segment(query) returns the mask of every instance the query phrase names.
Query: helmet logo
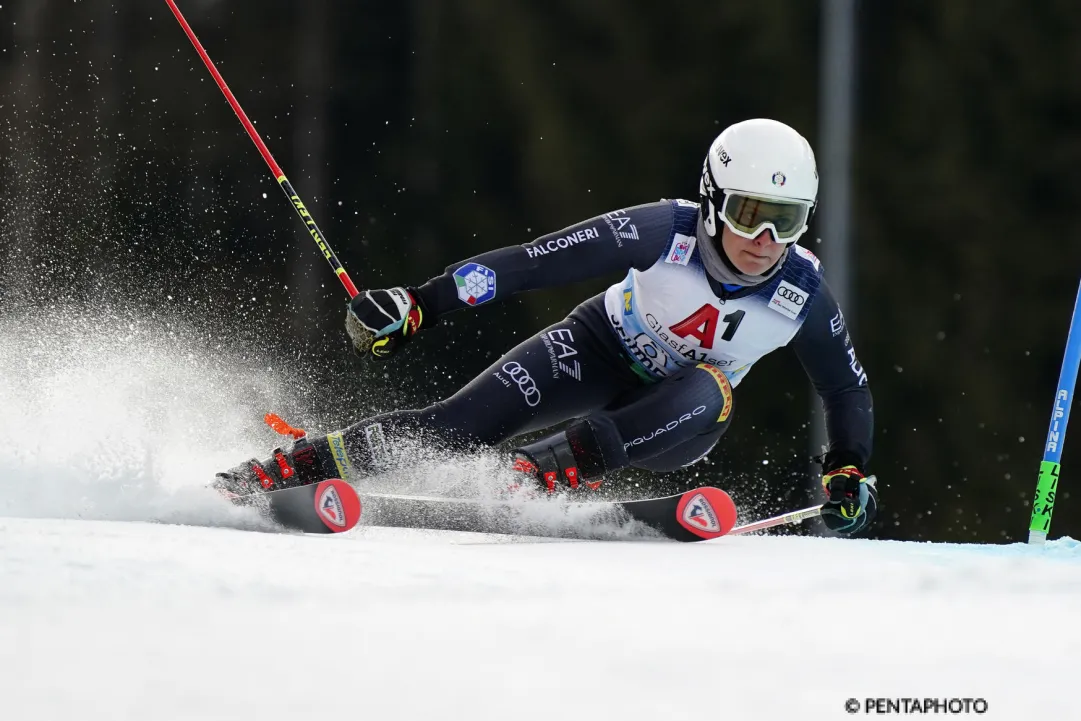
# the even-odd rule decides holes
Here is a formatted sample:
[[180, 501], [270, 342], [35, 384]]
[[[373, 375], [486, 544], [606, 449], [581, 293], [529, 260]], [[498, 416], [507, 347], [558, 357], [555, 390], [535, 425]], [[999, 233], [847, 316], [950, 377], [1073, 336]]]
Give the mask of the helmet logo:
[[778, 171], [773, 174], [772, 179], [772, 183], [777, 186], [784, 186], [786, 182], [786, 176], [782, 172]]
[[725, 148], [721, 145], [717, 143], [715, 150], [717, 157], [724, 167], [728, 166], [732, 159], [727, 152]]

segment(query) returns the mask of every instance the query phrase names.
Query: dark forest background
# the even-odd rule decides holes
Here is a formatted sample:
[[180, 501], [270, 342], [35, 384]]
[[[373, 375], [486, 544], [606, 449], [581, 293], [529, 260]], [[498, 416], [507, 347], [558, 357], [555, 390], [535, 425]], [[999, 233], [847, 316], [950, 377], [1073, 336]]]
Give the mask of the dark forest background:
[[[182, 0], [180, 6], [360, 287], [421, 283], [453, 262], [494, 247], [516, 244], [598, 213], [663, 197], [695, 198], [703, 154], [723, 126], [751, 117], [773, 117], [795, 126], [817, 147], [821, 4], [791, 0], [709, 2], [440, 0]], [[1081, 7], [1075, 0], [876, 0], [859, 4], [857, 110], [854, 137], [854, 299], [845, 310], [875, 397], [877, 428], [872, 470], [880, 477], [883, 511], [873, 535], [885, 538], [995, 542], [1023, 539], [1081, 264], [1077, 211], [1081, 208]], [[326, 395], [329, 418], [341, 425], [394, 405], [425, 403], [452, 392], [515, 342], [559, 317], [614, 279], [606, 278], [452, 315], [390, 366], [372, 368], [351, 357], [342, 328], [345, 296], [167, 8], [156, 0], [5, 0], [0, 6], [0, 303], [12, 307], [124, 304], [183, 315], [210, 337], [303, 367], [310, 391]], [[707, 466], [666, 478], [630, 477], [645, 488], [671, 490], [704, 478], [774, 511], [807, 503], [809, 383], [784, 349], [763, 360], [739, 387], [735, 423]], [[1081, 533], [1081, 452], [1067, 444], [1053, 535]], [[829, 245], [813, 229], [802, 242], [816, 251]]]

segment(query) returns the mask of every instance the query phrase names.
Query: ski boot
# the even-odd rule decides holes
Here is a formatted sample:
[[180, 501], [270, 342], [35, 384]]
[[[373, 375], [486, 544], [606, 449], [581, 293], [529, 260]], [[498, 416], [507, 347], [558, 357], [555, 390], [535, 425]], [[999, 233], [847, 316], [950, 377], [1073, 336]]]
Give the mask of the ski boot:
[[266, 414], [265, 422], [280, 433], [294, 437], [294, 442], [288, 448], [276, 447], [266, 461], [251, 459], [226, 472], [218, 473], [210, 486], [224, 497], [234, 502], [246, 496], [317, 483], [341, 476], [326, 436], [308, 441], [305, 431], [291, 427], [274, 414]]
[[605, 466], [591, 428], [587, 422], [581, 421], [562, 431], [516, 449], [512, 469], [529, 477], [532, 485], [552, 495], [567, 488], [573, 491], [589, 490], [596, 491], [601, 485]]

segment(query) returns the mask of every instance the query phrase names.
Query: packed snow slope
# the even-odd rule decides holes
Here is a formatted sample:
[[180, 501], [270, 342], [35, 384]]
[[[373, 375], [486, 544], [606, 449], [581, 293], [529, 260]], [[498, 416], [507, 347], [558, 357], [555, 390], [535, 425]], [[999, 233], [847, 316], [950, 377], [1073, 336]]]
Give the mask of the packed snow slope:
[[[277, 439], [258, 422], [265, 410], [292, 410], [305, 425], [318, 418], [281, 369], [230, 354], [216, 342], [146, 318], [82, 318], [60, 311], [0, 318], [0, 625], [0, 721], [391, 719], [619, 719], [845, 719], [848, 698], [983, 698], [988, 719], [1079, 719], [1072, 687], [1081, 650], [1081, 544], [1066, 538], [1041, 547], [893, 543], [792, 537], [734, 537], [701, 544], [575, 541], [367, 527], [337, 537], [276, 533], [248, 510], [233, 508], [202, 488], [215, 472], [270, 448]], [[408, 493], [429, 484], [493, 477], [491, 459], [479, 458], [394, 480]]]
[[0, 518], [0, 719], [127, 719], [581, 719], [843, 719], [845, 699], [873, 697], [979, 697], [987, 700], [986, 719], [1077, 719], [1072, 683], [1081, 649], [1081, 544], [1064, 539], [1041, 549], [738, 536], [700, 544], [558, 541], [367, 527], [343, 536], [303, 536], [146, 523]]

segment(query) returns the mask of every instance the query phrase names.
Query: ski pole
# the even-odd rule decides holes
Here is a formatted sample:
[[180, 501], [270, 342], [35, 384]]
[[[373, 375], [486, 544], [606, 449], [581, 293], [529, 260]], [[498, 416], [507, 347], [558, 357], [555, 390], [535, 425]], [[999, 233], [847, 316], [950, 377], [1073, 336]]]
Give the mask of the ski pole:
[[165, 0], [226, 98], [250, 137], [255, 144], [285, 194], [289, 199], [312, 237], [338, 277], [350, 297], [356, 297], [358, 291], [314, 220], [281, 169], [275, 161], [266, 145], [229, 88], [213, 62], [187, 22], [174, 0]]
[[820, 516], [822, 511], [822, 505], [818, 505], [747, 524], [735, 527], [725, 535], [736, 535], [749, 533], [783, 525], [793, 525], [808, 519]]
[[[736, 527], [725, 535], [735, 535], [749, 533], [783, 525], [794, 525], [809, 519], [819, 517], [822, 513], [823, 505], [817, 505]], [[876, 475], [872, 475], [867, 478], [867, 482], [873, 485], [877, 482]]]
[[1037, 487], [1030, 520], [1028, 543], [1038, 545], [1045, 542], [1048, 534], [1059, 481], [1060, 461], [1081, 355], [1081, 316], [1078, 311], [1081, 306], [1081, 287], [1079, 287], [1068, 334], [1042, 460], [1040, 464]]

